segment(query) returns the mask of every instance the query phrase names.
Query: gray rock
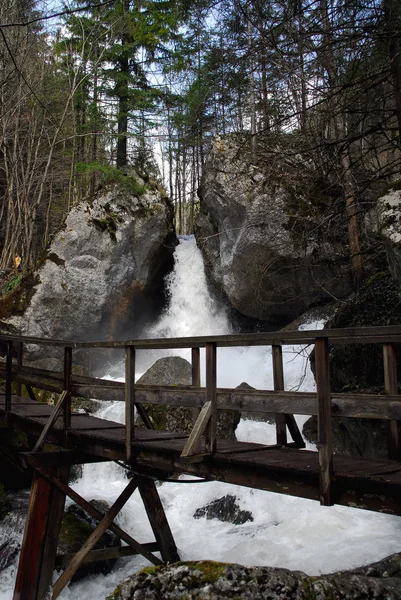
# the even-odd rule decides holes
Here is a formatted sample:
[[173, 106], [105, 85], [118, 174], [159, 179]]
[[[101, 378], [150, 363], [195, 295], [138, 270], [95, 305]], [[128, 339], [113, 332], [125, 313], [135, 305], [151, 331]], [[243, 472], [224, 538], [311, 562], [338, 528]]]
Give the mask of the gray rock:
[[[176, 242], [171, 205], [158, 189], [149, 189], [140, 197], [121, 186], [115, 185], [105, 191], [101, 191], [93, 201], [82, 202], [71, 210], [67, 218], [64, 229], [55, 236], [45, 262], [38, 272], [39, 282], [25, 312], [8, 320], [8, 324], [20, 333], [34, 336], [64, 339], [115, 339], [123, 333], [132, 332], [133, 323], [139, 325], [139, 316], [154, 309], [162, 289], [164, 275], [172, 268], [173, 262], [172, 256]], [[39, 349], [30, 347], [31, 352]], [[41, 358], [36, 351], [35, 358]]]
[[207, 505], [196, 510], [193, 516], [198, 519], [204, 517], [208, 519], [212, 519], [214, 518], [224, 522], [229, 522], [235, 525], [243, 524], [246, 522], [254, 520], [250, 511], [242, 510], [236, 501], [236, 497], [229, 494], [221, 498], [214, 500]]
[[114, 600], [176, 600], [180, 599], [221, 600], [228, 598], [248, 600], [398, 600], [401, 596], [401, 555], [397, 554], [373, 565], [352, 571], [314, 577], [309, 576], [301, 572], [269, 567], [251, 567], [207, 561], [177, 563], [172, 565], [146, 569], [122, 582], [110, 597]]
[[[156, 361], [137, 382], [138, 384], [161, 385], [191, 385], [192, 379], [192, 368], [190, 363], [186, 360], [180, 357], [166, 357]], [[146, 407], [149, 414], [155, 425], [156, 429], [189, 434], [192, 429], [194, 420], [191, 408], [171, 406], [147, 405]], [[240, 419], [240, 414], [235, 411], [218, 411], [217, 428], [217, 437], [224, 439], [235, 439], [235, 431]]]
[[[347, 250], [343, 243], [347, 236], [339, 221], [326, 230], [321, 223], [325, 221], [321, 211], [327, 210], [328, 198], [312, 201], [306, 192], [317, 181], [314, 170], [307, 160], [293, 154], [292, 161], [279, 160], [269, 172], [266, 166], [255, 166], [247, 154], [242, 139], [234, 136], [215, 139], [206, 162], [200, 189], [200, 209], [196, 232], [197, 242], [203, 253], [207, 273], [212, 283], [225, 294], [232, 305], [242, 314], [272, 323], [282, 324], [294, 318], [310, 307], [347, 295], [352, 288]], [[342, 230], [339, 236], [337, 226]]]
[[370, 215], [370, 224], [375, 231], [380, 234], [385, 243], [389, 265], [392, 275], [401, 284], [401, 190], [391, 189], [378, 199], [374, 209]]
[[[267, 422], [273, 424], [275, 423], [275, 414], [269, 414], [251, 411], [244, 411], [240, 413], [243, 419], [256, 421], [261, 422]], [[251, 390], [257, 389], [244, 382], [240, 383], [235, 389]]]
[[0, 573], [5, 569], [11, 565], [16, 563], [19, 553], [20, 545], [13, 541], [8, 540], [4, 542], [4, 543], [0, 545]]

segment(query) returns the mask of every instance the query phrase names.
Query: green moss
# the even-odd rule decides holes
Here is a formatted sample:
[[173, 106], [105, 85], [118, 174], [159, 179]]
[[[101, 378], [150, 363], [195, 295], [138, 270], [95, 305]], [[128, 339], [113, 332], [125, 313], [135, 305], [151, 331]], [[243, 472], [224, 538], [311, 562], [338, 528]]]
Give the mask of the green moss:
[[112, 210], [110, 204], [106, 203], [103, 208], [104, 212], [104, 216], [101, 218], [92, 218], [91, 221], [99, 230], [108, 232], [112, 241], [116, 242], [117, 240], [116, 235], [118, 224], [122, 222], [122, 219], [119, 214]]
[[377, 198], [382, 198], [380, 197], [384, 196], [393, 191], [400, 191], [401, 189], [401, 180], [396, 180], [387, 184], [380, 193]]
[[118, 587], [108, 596], [107, 596], [106, 600], [117, 600], [120, 596], [121, 592], [121, 588], [120, 586], [116, 586]]
[[3, 285], [1, 289], [1, 293], [4, 297], [8, 295], [10, 292], [20, 284], [22, 278], [22, 274], [19, 274], [14, 277], [8, 281]]
[[166, 426], [167, 412], [167, 407], [162, 405], [147, 404], [145, 407], [146, 411], [156, 430], [160, 431], [165, 430]]
[[152, 576], [156, 574], [163, 568], [165, 567], [161, 566], [154, 566], [152, 567], [147, 567], [143, 569], [139, 572], [139, 574], [148, 575]]
[[93, 528], [87, 523], [81, 519], [77, 518], [76, 515], [67, 512], [64, 516], [62, 522], [60, 536], [59, 546], [68, 548], [69, 553], [78, 551], [87, 539], [93, 532]]
[[316, 591], [313, 584], [318, 580], [314, 577], [310, 577], [310, 578], [302, 582], [302, 586], [304, 595], [304, 600], [339, 600], [339, 596], [334, 592], [332, 590], [328, 589], [320, 583]]
[[79, 163], [76, 168], [77, 173], [82, 174], [88, 174], [97, 173], [100, 177], [101, 185], [116, 183], [120, 186], [120, 188], [139, 198], [141, 196], [149, 189], [149, 187], [140, 183], [135, 175], [130, 175], [125, 172], [110, 165], [106, 165], [96, 162], [92, 162], [90, 163]]
[[0, 482], [0, 520], [2, 520], [10, 510], [11, 506], [6, 493], [3, 485]]
[[23, 313], [27, 308], [32, 297], [35, 292], [35, 287], [39, 281], [38, 276], [31, 273], [21, 275], [13, 279], [18, 280], [6, 294], [0, 297], [0, 318], [8, 318], [14, 315]]
[[198, 562], [189, 562], [181, 563], [186, 565], [190, 568], [195, 569], [201, 572], [203, 576], [202, 581], [206, 583], [215, 583], [218, 579], [224, 575], [225, 569], [228, 565], [226, 563], [222, 563], [214, 561], [202, 561]]

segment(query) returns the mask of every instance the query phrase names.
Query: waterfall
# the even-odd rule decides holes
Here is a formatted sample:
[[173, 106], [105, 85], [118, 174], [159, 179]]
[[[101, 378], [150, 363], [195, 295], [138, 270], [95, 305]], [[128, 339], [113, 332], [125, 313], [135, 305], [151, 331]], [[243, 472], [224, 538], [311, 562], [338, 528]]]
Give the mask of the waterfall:
[[[181, 557], [185, 560], [208, 559], [252, 565], [265, 565], [301, 570], [312, 575], [360, 566], [380, 559], [399, 550], [401, 519], [397, 517], [340, 506], [324, 507], [313, 501], [216, 482], [186, 484], [175, 482], [161, 484], [158, 489]], [[201, 255], [193, 239], [181, 239], [176, 251], [174, 272], [168, 277], [169, 303], [167, 309], [146, 333], [148, 337], [166, 337], [227, 334], [232, 330], [225, 309], [217, 304], [207, 287]], [[272, 389], [271, 349], [259, 348], [218, 349], [217, 375], [219, 387], [234, 387], [244, 381], [257, 388]], [[127, 484], [125, 470], [113, 463], [85, 465], [82, 478], [72, 486], [88, 500], [95, 498], [113, 501]], [[67, 587], [59, 597], [63, 600], [89, 600], [105, 598], [123, 578], [148, 564], [141, 556], [119, 560], [115, 569], [110, 575], [92, 577]], [[227, 494], [235, 495], [240, 508], [252, 512], [253, 521], [238, 525], [193, 517], [196, 509]], [[314, 390], [314, 381], [307, 359], [309, 348], [285, 347], [284, 358], [285, 389]], [[136, 491], [116, 519], [119, 525], [141, 542], [151, 541], [153, 537], [139, 495]], [[273, 443], [275, 428], [268, 423], [242, 420], [237, 431], [238, 440]], [[11, 600], [15, 573], [9, 567], [0, 583], [0, 600]], [[123, 403], [105, 403], [99, 415], [123, 423]], [[161, 353], [144, 353], [140, 363], [144, 371]], [[302, 328], [312, 329], [323, 327], [323, 321], [302, 324]], [[3, 529], [0, 533], [0, 545], [7, 534]], [[189, 360], [189, 353], [184, 351], [179, 354]], [[119, 370], [121, 366], [112, 372], [117, 376]]]

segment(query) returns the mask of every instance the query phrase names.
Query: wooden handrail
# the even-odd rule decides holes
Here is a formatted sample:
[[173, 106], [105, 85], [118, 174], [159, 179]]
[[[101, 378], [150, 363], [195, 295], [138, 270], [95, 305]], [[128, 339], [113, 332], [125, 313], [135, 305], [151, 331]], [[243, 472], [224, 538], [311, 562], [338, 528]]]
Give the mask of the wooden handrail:
[[[132, 457], [132, 446], [135, 441], [135, 406], [139, 411], [146, 425], [153, 426], [144, 409], [144, 404], [167, 404], [194, 408], [195, 425], [184, 450], [182, 459], [216, 453], [217, 410], [247, 411], [276, 414], [277, 445], [287, 445], [287, 426], [297, 446], [302, 448], [303, 440], [294, 420], [293, 414], [318, 415], [318, 442], [321, 502], [328, 505], [334, 502], [333, 477], [332, 416], [351, 418], [370, 418], [387, 420], [389, 424], [388, 448], [390, 459], [401, 460], [400, 426], [401, 418], [401, 397], [398, 390], [395, 344], [401, 342], [401, 326], [388, 326], [326, 330], [284, 331], [252, 334], [149, 340], [82, 342], [52, 340], [0, 334], [0, 340], [5, 341], [8, 350], [6, 363], [0, 366], [0, 375], [6, 377], [5, 412], [11, 411], [11, 382], [60, 392], [66, 390], [66, 400], [64, 404], [64, 431], [66, 443], [71, 421], [71, 396], [126, 401], [126, 457], [129, 462]], [[330, 391], [329, 344], [363, 344], [367, 343], [383, 344], [385, 394], [338, 394]], [[272, 346], [274, 390], [217, 389], [216, 380], [217, 355], [218, 347]], [[192, 348], [192, 385], [184, 386], [139, 385], [135, 383], [135, 359], [137, 350]], [[72, 374], [72, 348], [105, 348], [126, 349], [126, 379], [124, 383]], [[314, 344], [315, 350], [317, 393], [284, 391], [282, 345]], [[13, 347], [21, 348], [24, 343], [51, 345], [64, 348], [64, 369], [62, 373], [23, 366], [21, 349], [18, 361], [12, 361]], [[206, 347], [206, 387], [200, 387], [200, 350]], [[205, 451], [198, 446], [204, 434]]]
[[272, 332], [233, 334], [228, 335], [154, 339], [127, 340], [115, 341], [106, 340], [100, 341], [89, 341], [49, 339], [0, 333], [0, 340], [26, 343], [46, 346], [80, 348], [117, 348], [124, 349], [128, 346], [133, 346], [136, 350], [147, 349], [196, 348], [205, 347], [208, 342], [216, 343], [217, 347], [261, 346], [301, 344], [314, 344], [314, 340], [318, 338], [327, 338], [330, 344], [400, 343], [401, 343], [401, 326], [376, 326], [370, 327], [293, 331], [278, 331]]

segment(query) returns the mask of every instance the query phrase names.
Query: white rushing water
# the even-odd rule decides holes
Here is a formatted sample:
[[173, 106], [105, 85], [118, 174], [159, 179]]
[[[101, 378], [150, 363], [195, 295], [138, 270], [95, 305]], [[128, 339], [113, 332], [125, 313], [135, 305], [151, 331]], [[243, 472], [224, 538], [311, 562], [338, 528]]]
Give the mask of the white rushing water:
[[[393, 516], [338, 506], [322, 508], [317, 502], [215, 482], [184, 483], [162, 483], [158, 489], [182, 560], [210, 559], [252, 565], [276, 566], [304, 571], [312, 575], [355, 567], [372, 562], [400, 550], [401, 519]], [[231, 332], [226, 313], [218, 308], [208, 292], [201, 256], [193, 239], [182, 240], [176, 251], [176, 267], [169, 280], [170, 306], [148, 333], [149, 337], [167, 337], [224, 334]], [[234, 387], [244, 381], [257, 388], [272, 389], [271, 351], [267, 348], [235, 349], [218, 349], [218, 386]], [[113, 502], [127, 483], [124, 469], [113, 463], [85, 465], [83, 477], [72, 486], [87, 499], [98, 498]], [[120, 559], [111, 575], [99, 575], [68, 586], [59, 597], [65, 600], [96, 600], [105, 598], [124, 577], [149, 563], [143, 557]], [[240, 526], [204, 518], [194, 519], [196, 509], [229, 493], [236, 496], [241, 509], [251, 511], [254, 520]], [[285, 389], [314, 390], [314, 381], [307, 359], [309, 349], [295, 346], [284, 350]], [[153, 541], [153, 535], [139, 496], [136, 491], [116, 519], [120, 526], [142, 542]], [[275, 443], [275, 427], [265, 422], [241, 420], [236, 434], [239, 440]], [[0, 600], [11, 600], [15, 569], [9, 568], [3, 575], [0, 585]], [[121, 403], [106, 403], [98, 415], [123, 423], [123, 407]], [[141, 371], [148, 367], [161, 353], [148, 353], [141, 358]], [[321, 328], [323, 321], [302, 324], [303, 329]], [[0, 534], [0, 546], [10, 533], [5, 527]], [[183, 351], [182, 356], [189, 358], [189, 354]], [[298, 418], [300, 424], [306, 419]]]

